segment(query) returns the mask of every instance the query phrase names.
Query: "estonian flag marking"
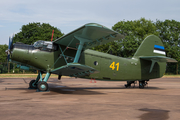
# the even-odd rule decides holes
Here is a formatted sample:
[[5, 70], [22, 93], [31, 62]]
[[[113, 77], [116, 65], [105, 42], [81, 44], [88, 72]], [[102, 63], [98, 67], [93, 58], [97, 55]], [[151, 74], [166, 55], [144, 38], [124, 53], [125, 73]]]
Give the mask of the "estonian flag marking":
[[154, 45], [154, 51], [152, 52], [165, 55], [166, 53], [165, 54], [165, 50], [164, 46]]

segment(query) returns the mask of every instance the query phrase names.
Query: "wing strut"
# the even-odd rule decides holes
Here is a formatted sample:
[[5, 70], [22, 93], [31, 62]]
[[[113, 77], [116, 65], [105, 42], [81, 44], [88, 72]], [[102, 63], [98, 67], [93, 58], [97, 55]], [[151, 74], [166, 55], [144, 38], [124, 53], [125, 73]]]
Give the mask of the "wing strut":
[[[58, 60], [63, 56], [66, 63], [67, 64], [67, 60], [65, 59], [66, 55], [64, 55], [64, 53], [72, 42], [75, 39], [73, 38], [70, 43], [68, 44], [68, 46], [64, 49], [64, 51], [62, 51], [62, 49], [59, 44], [59, 48], [61, 52], [61, 54], [54, 63], [51, 68], [57, 63]], [[68, 57], [73, 58], [69, 56]], [[74, 58], [73, 59], [74, 59]]]
[[152, 60], [150, 61], [152, 61], [151, 66], [149, 73], [151, 73], [154, 66], [154, 64], [158, 61]]
[[75, 59], [74, 59], [73, 63], [78, 63], [78, 61], [80, 57], [81, 52], [85, 43], [88, 42], [92, 41], [87, 39], [86, 39], [76, 36], [74, 36], [76, 39], [80, 41], [80, 43], [78, 47], [78, 49], [76, 53]]
[[78, 62], [80, 55], [81, 52], [84, 44], [84, 41], [80, 41], [80, 45], [79, 43], [78, 49], [76, 53], [75, 59], [74, 59], [73, 63], [78, 63]]

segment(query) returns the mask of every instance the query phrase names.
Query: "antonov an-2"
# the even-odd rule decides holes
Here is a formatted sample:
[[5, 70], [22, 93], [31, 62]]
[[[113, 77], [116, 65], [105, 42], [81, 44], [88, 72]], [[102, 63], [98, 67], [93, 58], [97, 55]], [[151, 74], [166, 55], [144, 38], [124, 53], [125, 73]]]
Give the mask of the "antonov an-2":
[[[150, 35], [143, 41], [134, 55], [131, 59], [127, 58], [124, 58], [100, 52], [89, 49], [90, 48], [123, 38], [124, 36], [104, 26], [97, 24], [93, 23], [89, 23], [59, 38], [52, 42], [39, 40], [32, 45], [29, 45], [21, 43], [16, 43], [12, 45], [12, 39], [9, 40], [8, 55], [8, 59], [11, 58], [11, 61], [20, 64], [22, 68], [34, 67], [35, 69], [40, 70], [36, 80], [32, 80], [29, 84], [29, 88], [34, 88], [40, 91], [48, 91], [48, 86], [47, 82], [51, 74], [57, 74], [59, 79], [63, 76], [77, 77], [82, 78], [111, 81], [127, 81], [126, 87], [130, 87], [134, 81], [139, 81], [139, 88], [144, 88], [144, 87], [150, 79], [158, 78], [162, 77], [165, 71], [166, 67], [166, 62], [177, 62], [175, 60], [166, 56], [165, 49], [162, 42], [158, 37], [154, 35]], [[44, 72], [46, 74], [44, 78], [41, 77]]]

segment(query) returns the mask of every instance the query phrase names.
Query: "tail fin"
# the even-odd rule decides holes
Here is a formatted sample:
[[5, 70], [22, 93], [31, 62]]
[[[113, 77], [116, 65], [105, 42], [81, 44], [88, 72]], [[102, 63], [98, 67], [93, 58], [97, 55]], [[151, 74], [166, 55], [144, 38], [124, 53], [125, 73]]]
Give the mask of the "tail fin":
[[148, 35], [150, 36], [146, 37], [144, 41], [143, 41], [138, 49], [134, 55], [134, 57], [145, 56], [166, 56], [165, 49], [162, 42], [160, 38], [154, 35]]
[[[154, 35], [149, 35], [151, 36], [146, 37], [144, 41], [142, 42], [140, 46], [136, 52], [134, 56], [134, 58], [138, 58], [142, 60], [146, 60], [143, 62], [147, 61], [151, 61], [150, 70], [149, 68], [149, 72], [150, 74], [153, 70], [154, 66], [156, 62], [160, 62], [159, 67], [161, 68], [160, 70], [157, 66], [157, 64], [155, 68], [159, 70], [161, 72], [160, 76], [162, 76], [164, 74], [165, 70], [165, 64], [166, 66], [165, 62], [177, 62], [176, 60], [168, 57], [166, 57], [165, 49], [162, 42], [158, 37]], [[147, 66], [150, 63], [146, 63]], [[141, 64], [143, 64], [142, 62]]]

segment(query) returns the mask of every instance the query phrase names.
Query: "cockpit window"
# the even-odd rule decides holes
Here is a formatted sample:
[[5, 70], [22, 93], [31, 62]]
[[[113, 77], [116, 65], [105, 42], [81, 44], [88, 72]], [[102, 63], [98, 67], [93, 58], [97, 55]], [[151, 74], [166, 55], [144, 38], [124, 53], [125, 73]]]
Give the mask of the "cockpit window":
[[44, 41], [40, 40], [38, 41], [37, 41], [32, 45], [36, 48], [40, 48], [43, 47]]
[[52, 44], [54, 43], [50, 41], [46, 41], [38, 40], [40, 41], [36, 41], [33, 45], [36, 49], [39, 49], [43, 51], [47, 51], [51, 52], [52, 51], [57, 50], [57, 46]]

